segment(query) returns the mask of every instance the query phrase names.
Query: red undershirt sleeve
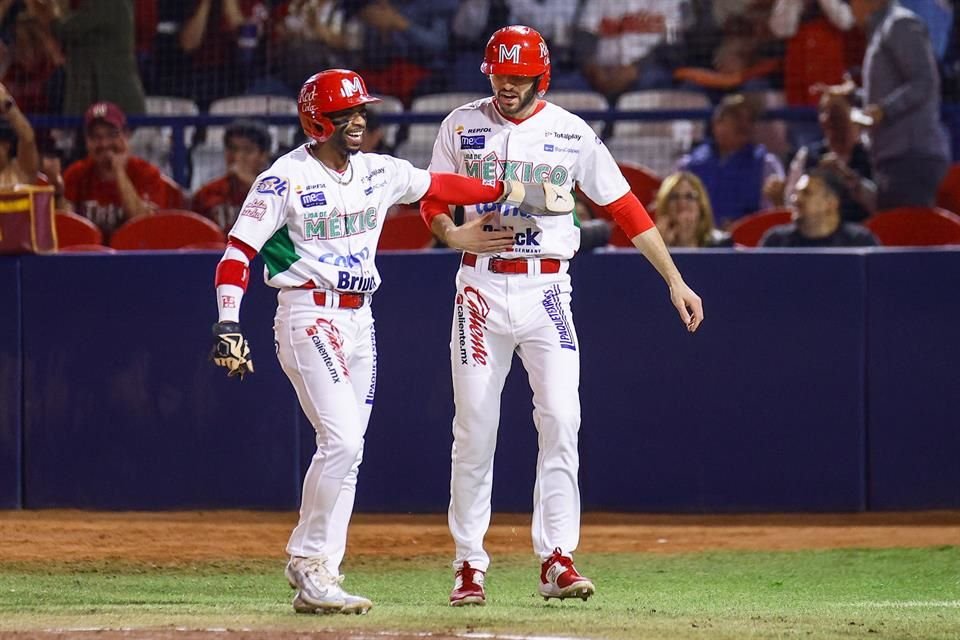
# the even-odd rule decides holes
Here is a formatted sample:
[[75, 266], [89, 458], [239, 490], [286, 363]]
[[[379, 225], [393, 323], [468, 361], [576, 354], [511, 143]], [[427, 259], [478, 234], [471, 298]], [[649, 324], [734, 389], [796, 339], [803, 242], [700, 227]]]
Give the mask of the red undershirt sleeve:
[[653, 227], [654, 223], [645, 208], [632, 191], [628, 191], [624, 196], [602, 207], [613, 218], [626, 234], [631, 239]]

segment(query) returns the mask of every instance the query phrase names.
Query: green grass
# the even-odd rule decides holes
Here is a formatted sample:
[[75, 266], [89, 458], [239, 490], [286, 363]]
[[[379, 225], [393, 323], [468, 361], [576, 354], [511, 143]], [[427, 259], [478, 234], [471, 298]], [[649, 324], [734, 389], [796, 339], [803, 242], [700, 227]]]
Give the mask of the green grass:
[[353, 559], [347, 567], [346, 589], [373, 598], [375, 607], [368, 616], [296, 616], [290, 607], [291, 593], [282, 574], [282, 560], [188, 565], [173, 567], [102, 563], [70, 564], [0, 564], [0, 631], [103, 627], [272, 628], [286, 630], [344, 629], [527, 634], [624, 640], [710, 638], [883, 638], [935, 640], [960, 639], [960, 546], [926, 549], [854, 550], [784, 553], [719, 552], [677, 555], [643, 554], [581, 554], [577, 567], [597, 581], [598, 595], [588, 601], [546, 602], [536, 594], [537, 564], [530, 556], [498, 556], [487, 578], [488, 606], [454, 609], [446, 604], [452, 576], [446, 558], [433, 557], [404, 560]]

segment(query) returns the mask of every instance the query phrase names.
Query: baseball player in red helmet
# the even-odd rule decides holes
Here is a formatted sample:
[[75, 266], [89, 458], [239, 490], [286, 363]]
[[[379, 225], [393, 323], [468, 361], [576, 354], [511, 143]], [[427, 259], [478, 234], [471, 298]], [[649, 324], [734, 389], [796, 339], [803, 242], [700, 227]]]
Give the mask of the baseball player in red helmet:
[[[579, 542], [580, 520], [578, 433], [580, 427], [579, 380], [579, 344], [570, 305], [572, 289], [567, 264], [579, 247], [579, 228], [573, 215], [545, 216], [525, 208], [495, 202], [466, 207], [465, 224], [456, 227], [446, 206], [424, 201], [420, 211], [433, 232], [449, 246], [463, 251], [455, 298], [451, 350], [455, 407], [449, 526], [456, 545], [455, 578], [450, 605], [485, 604], [484, 578], [490, 561], [482, 543], [490, 521], [493, 461], [499, 420], [500, 395], [515, 351], [525, 366], [533, 393], [534, 423], [540, 438], [533, 502], [532, 541], [541, 563], [539, 593], [546, 598], [590, 597], [596, 589], [592, 581], [577, 572], [571, 557]], [[489, 77], [494, 95], [455, 109], [443, 122], [434, 147], [430, 169], [483, 177], [515, 179], [529, 185], [545, 183], [567, 194], [576, 186], [609, 212], [668, 284], [671, 300], [688, 331], [695, 332], [704, 318], [701, 300], [683, 280], [646, 210], [632, 193], [606, 146], [584, 120], [543, 99], [550, 82], [550, 54], [539, 32], [524, 26], [510, 26], [495, 32], [489, 40], [480, 70]]]
[[508, 198], [542, 211], [572, 209], [572, 200], [546, 206], [547, 190], [495, 183], [491, 186], [454, 174], [431, 174], [393, 157], [359, 152], [364, 133], [366, 105], [379, 101], [369, 94], [362, 78], [351, 70], [331, 69], [312, 76], [303, 84], [298, 101], [302, 127], [310, 141], [281, 157], [256, 179], [230, 232], [228, 245], [215, 273], [219, 320], [214, 325], [214, 362], [240, 378], [254, 370], [249, 347], [239, 325], [240, 306], [249, 278], [249, 263], [258, 252], [263, 257], [265, 283], [279, 290], [274, 328], [278, 360], [295, 389], [302, 408], [316, 432], [317, 448], [303, 482], [300, 518], [286, 546], [290, 557], [284, 573], [296, 593], [293, 604], [297, 612], [365, 613], [372, 605], [371, 601], [343, 590], [339, 568], [343, 557], [366, 430], [376, 387], [376, 342], [370, 299], [382, 282], [374, 259], [386, 212], [394, 203], [412, 203], [422, 199], [463, 204]]

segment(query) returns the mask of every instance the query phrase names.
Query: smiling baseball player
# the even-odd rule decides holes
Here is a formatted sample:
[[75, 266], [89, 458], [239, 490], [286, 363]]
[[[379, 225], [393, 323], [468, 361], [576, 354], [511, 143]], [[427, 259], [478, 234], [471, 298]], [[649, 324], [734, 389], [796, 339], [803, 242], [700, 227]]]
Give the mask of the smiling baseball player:
[[386, 212], [394, 204], [424, 200], [460, 204], [502, 199], [540, 211], [570, 212], [572, 199], [546, 202], [548, 190], [499, 183], [487, 187], [478, 180], [451, 174], [431, 174], [395, 157], [358, 153], [364, 132], [366, 105], [380, 100], [369, 95], [361, 77], [351, 71], [335, 69], [315, 74], [303, 85], [298, 100], [301, 125], [311, 141], [281, 157], [257, 179], [244, 202], [215, 275], [219, 320], [214, 326], [214, 362], [240, 378], [254, 370], [249, 347], [239, 325], [240, 304], [249, 278], [249, 263], [259, 251], [265, 263], [265, 283], [279, 289], [274, 331], [278, 358], [316, 432], [317, 449], [304, 478], [299, 522], [286, 545], [290, 558], [284, 573], [296, 593], [293, 604], [297, 612], [365, 613], [372, 605], [370, 600], [344, 591], [339, 577], [366, 431], [376, 388], [376, 340], [369, 300], [382, 282], [374, 259]]
[[[493, 462], [499, 419], [500, 395], [515, 351], [521, 357], [533, 391], [534, 423], [540, 438], [533, 502], [532, 537], [534, 550], [541, 561], [539, 592], [546, 598], [590, 597], [595, 585], [575, 569], [571, 555], [579, 543], [580, 517], [578, 435], [580, 425], [579, 382], [579, 345], [570, 306], [572, 292], [567, 263], [579, 247], [579, 228], [573, 215], [544, 216], [523, 206], [513, 207], [496, 202], [466, 208], [466, 224], [456, 227], [446, 206], [424, 201], [420, 211], [433, 232], [449, 246], [464, 251], [458, 275], [451, 340], [451, 356], [455, 406], [449, 526], [456, 545], [455, 578], [450, 605], [485, 604], [484, 578], [490, 561], [482, 542], [490, 521]], [[550, 54], [541, 35], [525, 26], [510, 26], [495, 32], [487, 44], [481, 72], [489, 76], [494, 96], [459, 107], [444, 120], [435, 144], [430, 170], [453, 171], [490, 181], [501, 179], [552, 186], [551, 191], [569, 193], [577, 184], [592, 201], [604, 206], [669, 285], [671, 300], [690, 333], [704, 320], [701, 300], [684, 282], [646, 211], [635, 197], [603, 142], [582, 119], [542, 99], [550, 83]]]

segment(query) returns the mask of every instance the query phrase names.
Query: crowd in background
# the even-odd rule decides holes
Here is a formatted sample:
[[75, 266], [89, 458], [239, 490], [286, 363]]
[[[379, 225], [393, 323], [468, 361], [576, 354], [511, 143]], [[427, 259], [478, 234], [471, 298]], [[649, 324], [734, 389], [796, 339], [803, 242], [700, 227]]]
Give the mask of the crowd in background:
[[[87, 216], [109, 233], [117, 224], [155, 208], [190, 206], [227, 229], [257, 172], [267, 165], [276, 145], [268, 128], [255, 121], [239, 121], [224, 136], [226, 174], [187, 194], [156, 167], [130, 156], [127, 116], [144, 113], [147, 94], [192, 98], [203, 111], [219, 98], [250, 93], [294, 96], [307, 75], [328, 67], [358, 69], [373, 92], [398, 98], [407, 106], [416, 96], [441, 92], [489, 93], [489, 84], [478, 68], [487, 35], [505, 24], [526, 24], [540, 31], [550, 45], [553, 89], [595, 91], [615, 106], [621, 95], [638, 90], [675, 88], [703, 92], [715, 107], [706, 138], [680, 160], [650, 205], [665, 236], [673, 246], [721, 246], [728, 241], [722, 232], [741, 216], [766, 208], [830, 200], [843, 224], [857, 224], [877, 210], [917, 198], [912, 170], [921, 167], [930, 181], [946, 172], [947, 138], [919, 120], [938, 118], [940, 101], [960, 103], [960, 47], [953, 7], [947, 0], [899, 0], [895, 11], [911, 10], [913, 26], [891, 34], [889, 24], [872, 24], [887, 0], [182, 0], [0, 0], [0, 151], [8, 143], [5, 163], [19, 162], [6, 173], [41, 170], [58, 189], [59, 205]], [[786, 106], [817, 106], [818, 124], [791, 124], [788, 149], [767, 148], [753, 139], [763, 105], [749, 99], [752, 91], [782, 90]], [[917, 113], [916, 88], [880, 87], [878, 68], [905, 63], [912, 73], [932, 73], [923, 109], [908, 125], [920, 152], [897, 135], [882, 134], [903, 112]], [[25, 132], [23, 114], [85, 114], [83, 136], [69, 149], [48, 132]], [[376, 121], [369, 128], [369, 148], [388, 152]], [[924, 69], [920, 51], [930, 50], [930, 69]], [[875, 135], [871, 151], [864, 142], [871, 127]], [[868, 95], [872, 67], [874, 96]]]

